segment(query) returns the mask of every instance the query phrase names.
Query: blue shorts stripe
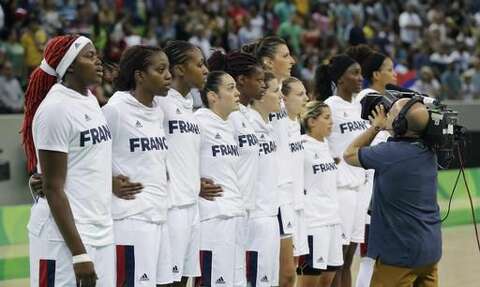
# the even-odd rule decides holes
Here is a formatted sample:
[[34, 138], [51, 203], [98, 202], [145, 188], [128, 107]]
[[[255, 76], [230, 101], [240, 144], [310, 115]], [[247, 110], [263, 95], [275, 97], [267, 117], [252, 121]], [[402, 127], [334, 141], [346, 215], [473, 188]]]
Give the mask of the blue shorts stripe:
[[246, 254], [246, 275], [248, 286], [252, 287], [256, 287], [257, 280], [258, 266], [258, 252], [256, 251], [247, 251]]

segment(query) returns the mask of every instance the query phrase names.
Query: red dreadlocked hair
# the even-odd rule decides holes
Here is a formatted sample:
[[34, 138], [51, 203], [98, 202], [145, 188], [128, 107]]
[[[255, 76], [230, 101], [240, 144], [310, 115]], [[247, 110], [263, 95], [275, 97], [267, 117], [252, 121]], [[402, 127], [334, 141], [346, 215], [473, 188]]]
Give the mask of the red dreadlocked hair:
[[[48, 74], [38, 67], [31, 73], [25, 96], [25, 109], [23, 125], [21, 130], [24, 148], [27, 159], [27, 167], [29, 172], [33, 172], [36, 167], [37, 161], [33, 139], [32, 130], [32, 124], [33, 118], [37, 109], [51, 88], [57, 81], [56, 77]], [[78, 37], [77, 35], [66, 35], [54, 37], [48, 42], [44, 51], [44, 59], [54, 70], [65, 55], [69, 48]]]

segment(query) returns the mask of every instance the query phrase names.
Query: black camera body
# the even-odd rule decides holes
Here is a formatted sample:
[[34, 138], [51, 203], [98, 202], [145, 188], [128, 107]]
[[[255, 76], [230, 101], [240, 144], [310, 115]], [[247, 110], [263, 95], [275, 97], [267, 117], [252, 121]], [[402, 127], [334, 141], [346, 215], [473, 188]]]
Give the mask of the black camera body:
[[450, 109], [447, 106], [432, 98], [407, 89], [402, 88], [391, 85], [387, 85], [387, 89], [384, 95], [373, 93], [367, 94], [360, 102], [362, 106], [361, 118], [367, 120], [376, 106], [381, 104], [387, 113], [396, 101], [402, 98], [409, 98], [425, 104], [429, 114], [429, 122], [421, 138], [424, 143], [436, 153], [440, 161], [444, 167], [448, 166], [454, 157], [453, 152], [455, 145], [465, 138], [465, 130], [462, 126], [458, 125], [458, 112]]

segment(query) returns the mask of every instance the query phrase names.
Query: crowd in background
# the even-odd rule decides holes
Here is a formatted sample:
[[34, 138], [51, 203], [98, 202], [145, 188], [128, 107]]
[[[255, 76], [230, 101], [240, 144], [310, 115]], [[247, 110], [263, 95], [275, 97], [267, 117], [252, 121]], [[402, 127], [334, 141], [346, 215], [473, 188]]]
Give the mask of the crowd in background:
[[468, 0], [387, 0], [383, 1], [367, 0], [235, 0], [200, 0], [184, 1], [162, 0], [42, 0], [0, 0], [0, 113], [23, 111], [23, 94], [30, 72], [40, 64], [44, 47], [48, 39], [56, 35], [68, 33], [78, 33], [86, 35], [93, 40], [104, 62], [106, 71], [104, 85], [97, 91], [107, 97], [112, 94], [111, 78], [115, 76], [115, 65], [125, 47], [138, 44], [161, 45], [171, 39], [187, 40], [199, 46], [207, 58], [215, 49], [232, 50], [263, 36], [275, 34], [286, 40], [297, 62], [293, 74], [304, 81], [307, 88], [311, 88], [316, 66], [351, 45], [366, 43], [394, 59], [399, 84], [437, 98], [470, 101], [480, 98], [480, 1]]

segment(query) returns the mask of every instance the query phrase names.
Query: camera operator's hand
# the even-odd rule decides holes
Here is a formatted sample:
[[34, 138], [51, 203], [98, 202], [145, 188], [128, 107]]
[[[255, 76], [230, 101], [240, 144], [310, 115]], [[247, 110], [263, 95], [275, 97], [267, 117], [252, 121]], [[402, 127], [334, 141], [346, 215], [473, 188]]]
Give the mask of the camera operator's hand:
[[369, 117], [370, 122], [373, 127], [378, 130], [384, 130], [386, 129], [387, 117], [383, 105], [377, 105], [370, 116]]

